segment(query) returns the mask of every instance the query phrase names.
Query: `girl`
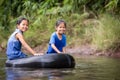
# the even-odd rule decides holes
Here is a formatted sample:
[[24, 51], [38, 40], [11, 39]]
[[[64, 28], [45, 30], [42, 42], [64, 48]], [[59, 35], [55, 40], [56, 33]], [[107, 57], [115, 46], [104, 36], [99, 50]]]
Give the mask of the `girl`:
[[64, 34], [66, 30], [66, 22], [62, 20], [58, 20], [56, 23], [56, 28], [55, 26], [56, 32], [52, 33], [49, 43], [48, 50], [47, 49], [47, 54], [56, 53], [65, 53], [66, 39], [66, 35]]
[[23, 34], [25, 32], [28, 30], [28, 26], [29, 22], [26, 18], [20, 18], [17, 22], [17, 27], [15, 31], [13, 32], [8, 41], [7, 46], [7, 51], [6, 51], [8, 59], [11, 60], [20, 58], [24, 58], [28, 56], [21, 51], [21, 46], [23, 45], [31, 54], [36, 55], [41, 55], [39, 54], [35, 54], [35, 53], [31, 48], [26, 42], [24, 39]]

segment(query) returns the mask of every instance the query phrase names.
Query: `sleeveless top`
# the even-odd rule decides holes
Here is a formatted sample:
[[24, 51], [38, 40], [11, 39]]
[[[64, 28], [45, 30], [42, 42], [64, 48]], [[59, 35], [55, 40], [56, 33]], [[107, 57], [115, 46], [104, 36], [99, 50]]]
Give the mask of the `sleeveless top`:
[[18, 33], [22, 34], [23, 36], [23, 32], [18, 29], [16, 29], [12, 34], [8, 40], [7, 47], [7, 52], [6, 50], [7, 57], [9, 60], [21, 58], [27, 57], [28, 56], [21, 51], [21, 47], [22, 45], [20, 41], [16, 39], [15, 35]]
[[58, 50], [62, 52], [63, 51], [63, 47], [67, 46], [66, 45], [66, 35], [64, 34], [62, 34], [62, 39], [60, 40], [57, 35], [55, 31], [51, 36], [48, 47], [47, 54], [56, 53], [58, 53], [52, 48], [51, 44], [54, 44], [57, 48]]

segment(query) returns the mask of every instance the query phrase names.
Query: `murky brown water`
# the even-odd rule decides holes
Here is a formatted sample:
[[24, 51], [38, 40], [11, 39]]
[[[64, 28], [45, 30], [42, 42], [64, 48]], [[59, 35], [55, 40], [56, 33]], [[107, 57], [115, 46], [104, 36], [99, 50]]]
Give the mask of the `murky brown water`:
[[74, 69], [33, 69], [23, 68], [25, 69], [21, 68], [6, 68], [4, 65], [4, 63], [6, 59], [4, 57], [0, 57], [0, 80], [120, 80], [120, 59], [111, 58], [103, 57], [86, 56], [75, 57], [74, 55], [76, 61], [76, 65]]

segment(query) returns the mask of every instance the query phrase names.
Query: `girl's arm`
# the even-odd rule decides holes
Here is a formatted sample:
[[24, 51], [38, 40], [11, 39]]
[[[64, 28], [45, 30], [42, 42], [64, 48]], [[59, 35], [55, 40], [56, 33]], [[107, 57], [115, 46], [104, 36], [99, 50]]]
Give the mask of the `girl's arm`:
[[16, 37], [22, 44], [28, 51], [34, 55], [35, 55], [35, 53], [32, 49], [26, 42], [24, 39], [22, 34], [18, 33], [17, 32]]
[[52, 48], [58, 53], [62, 53], [62, 52], [58, 50], [56, 46], [53, 44], [51, 44]]

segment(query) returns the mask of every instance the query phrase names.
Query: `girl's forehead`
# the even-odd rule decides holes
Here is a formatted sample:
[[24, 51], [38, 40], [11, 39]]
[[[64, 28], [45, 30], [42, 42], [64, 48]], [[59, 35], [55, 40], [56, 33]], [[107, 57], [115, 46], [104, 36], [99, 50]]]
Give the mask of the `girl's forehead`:
[[65, 27], [65, 23], [63, 22], [62, 22], [58, 25], [61, 27]]
[[22, 19], [21, 24], [29, 24], [27, 20], [23, 20]]
[[26, 20], [22, 20], [23, 23], [28, 23], [28, 21]]

